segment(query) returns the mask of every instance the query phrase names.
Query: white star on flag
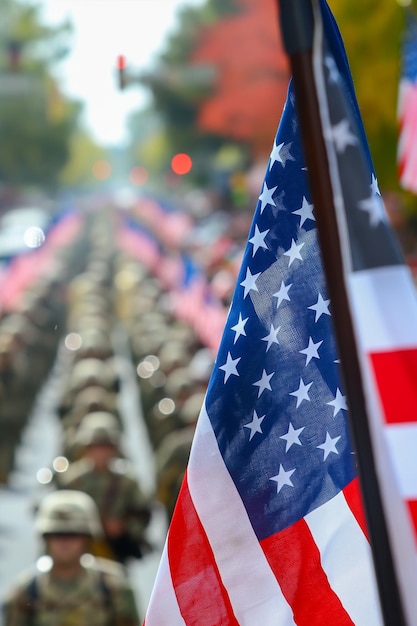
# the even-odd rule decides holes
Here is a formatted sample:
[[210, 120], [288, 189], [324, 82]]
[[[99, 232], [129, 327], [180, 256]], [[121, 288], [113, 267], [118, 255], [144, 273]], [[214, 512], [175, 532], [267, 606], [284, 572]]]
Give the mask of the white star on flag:
[[272, 374], [267, 374], [265, 369], [264, 368], [261, 379], [254, 383], [253, 382], [253, 386], [257, 386], [259, 387], [258, 394], [258, 398], [259, 398], [265, 389], [272, 390], [270, 385], [270, 381], [273, 376], [274, 376], [275, 372], [270, 373]]
[[246, 336], [245, 327], [246, 324], [249, 318], [242, 319], [242, 317], [240, 313], [239, 314], [239, 319], [237, 324], [230, 328], [235, 332], [234, 342], [233, 343], [235, 344], [241, 335]]
[[237, 369], [237, 365], [241, 359], [240, 357], [233, 359], [229, 351], [227, 357], [226, 363], [218, 368], [225, 372], [224, 383], [226, 383], [228, 379], [231, 375], [239, 376]]
[[329, 81], [334, 83], [338, 82], [339, 78], [339, 75], [337, 67], [335, 62], [333, 58], [329, 56], [326, 56], [324, 62], [329, 71]]
[[370, 189], [373, 195], [380, 196], [381, 196], [381, 194], [379, 188], [378, 182], [373, 172], [372, 174], [372, 178], [371, 182]]
[[332, 135], [335, 145], [337, 153], [342, 153], [349, 145], [353, 145], [357, 144], [357, 137], [351, 131], [348, 119], [343, 119], [332, 128]]
[[318, 349], [324, 341], [320, 341], [316, 343], [315, 344], [310, 336], [308, 345], [305, 349], [298, 351], [301, 353], [306, 355], [306, 361], [305, 366], [309, 363], [312, 358], [315, 358], [320, 359], [320, 356], [318, 354]]
[[328, 405], [333, 406], [334, 411], [333, 414], [333, 418], [337, 415], [340, 410], [347, 410], [347, 407], [346, 398], [341, 392], [339, 388], [337, 388], [335, 399], [333, 401], [327, 402]]
[[288, 430], [285, 435], [280, 436], [280, 438], [286, 440], [286, 447], [285, 452], [288, 452], [292, 445], [302, 445], [299, 439], [299, 436], [305, 427], [297, 428], [299, 429], [295, 429], [290, 421]]
[[330, 300], [324, 300], [319, 292], [318, 296], [317, 303], [308, 307], [308, 309], [314, 310], [316, 314], [315, 317], [315, 322], [317, 322], [319, 318], [320, 318], [322, 314], [331, 315], [329, 311]]
[[275, 206], [275, 203], [273, 199], [273, 195], [277, 188], [277, 186], [273, 187], [269, 189], [268, 188], [265, 182], [264, 181], [263, 186], [262, 193], [260, 194], [259, 199], [261, 202], [260, 212], [263, 213], [263, 211], [268, 204]]
[[386, 217], [381, 199], [374, 195], [370, 196], [370, 197], [360, 201], [358, 205], [360, 209], [369, 213], [370, 225], [375, 228], [380, 223], [384, 221]]
[[300, 253], [301, 248], [304, 246], [304, 242], [298, 245], [296, 243], [294, 239], [292, 239], [292, 241], [290, 249], [283, 253], [284, 255], [289, 257], [289, 264], [288, 266], [289, 268], [296, 259], [303, 260]]
[[296, 408], [298, 408], [303, 400], [310, 401], [310, 396], [309, 398], [308, 392], [313, 383], [314, 382], [310, 382], [306, 386], [302, 378], [300, 378], [300, 381], [299, 388], [293, 392], [292, 393], [291, 391], [289, 395], [294, 395], [297, 399]]
[[305, 197], [303, 197], [302, 206], [298, 209], [291, 212], [294, 214], [300, 216], [300, 227], [302, 227], [305, 221], [308, 219], [315, 221], [315, 218], [313, 214], [313, 208], [314, 208], [313, 204], [310, 204]]
[[290, 301], [290, 297], [288, 296], [288, 292], [291, 287], [292, 287], [292, 283], [288, 284], [290, 285], [285, 285], [283, 280], [281, 283], [280, 289], [277, 292], [273, 294], [273, 297], [276, 297], [278, 300], [277, 305], [277, 309], [284, 300]]
[[265, 236], [269, 233], [269, 229], [260, 232], [257, 225], [255, 225], [255, 233], [253, 237], [248, 241], [253, 245], [252, 256], [254, 256], [259, 248], [267, 249], [268, 247], [265, 241]]
[[287, 160], [295, 161], [295, 158], [290, 154], [290, 150], [292, 143], [287, 144], [281, 143], [277, 146], [274, 141], [273, 149], [271, 153], [270, 158], [269, 170], [271, 170], [275, 162], [279, 162], [284, 168]]
[[246, 297], [251, 290], [258, 291], [258, 289], [256, 285], [256, 281], [258, 277], [259, 277], [261, 273], [253, 274], [252, 276], [251, 272], [249, 268], [247, 268], [246, 274], [246, 278], [239, 284], [244, 287], [244, 298], [247, 298]]
[[265, 417], [265, 415], [258, 417], [256, 410], [254, 410], [253, 417], [252, 421], [249, 423], [244, 425], [245, 428], [249, 428], [250, 429], [250, 433], [249, 440], [250, 441], [256, 433], [258, 433], [262, 434], [261, 425]]
[[271, 324], [270, 329], [270, 331], [268, 335], [262, 338], [263, 341], [267, 341], [268, 343], [267, 344], [266, 351], [267, 353], [269, 349], [275, 342], [275, 344], [279, 344], [278, 338], [277, 337], [278, 333], [281, 328], [281, 326], [274, 328], [273, 324]]
[[336, 444], [339, 440], [342, 437], [338, 436], [334, 438], [331, 438], [328, 432], [326, 434], [326, 439], [324, 443], [317, 446], [316, 447], [323, 450], [324, 452], [324, 456], [323, 460], [327, 460], [326, 459], [330, 453], [340, 454], [336, 448]]
[[282, 488], [286, 485], [292, 487], [294, 486], [290, 478], [295, 471], [295, 468], [287, 471], [283, 468], [282, 464], [280, 464], [279, 471], [277, 475], [270, 478], [270, 480], [277, 482], [277, 493], [279, 493]]

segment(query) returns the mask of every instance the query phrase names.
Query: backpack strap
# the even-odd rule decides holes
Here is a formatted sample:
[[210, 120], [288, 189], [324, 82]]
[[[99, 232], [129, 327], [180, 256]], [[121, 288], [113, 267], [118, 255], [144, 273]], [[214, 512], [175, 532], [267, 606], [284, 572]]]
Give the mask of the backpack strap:
[[30, 626], [34, 626], [35, 622], [36, 608], [36, 604], [39, 597], [38, 578], [36, 574], [29, 582], [26, 587], [26, 596], [29, 601], [26, 607], [28, 619], [28, 623]]
[[104, 598], [105, 607], [109, 615], [109, 624], [113, 624], [114, 610], [112, 595], [110, 588], [106, 580], [105, 574], [102, 570], [99, 573], [99, 586], [102, 594]]
[[26, 589], [27, 594], [30, 600], [34, 602], [38, 599], [39, 595], [38, 584], [37, 576], [35, 575], [30, 581]]
[[[35, 575], [29, 582], [26, 587], [26, 596], [29, 601], [26, 606], [26, 608], [28, 619], [28, 626], [35, 626], [36, 609], [36, 604], [39, 597], [39, 588], [37, 575]], [[112, 624], [114, 606], [111, 591], [106, 579], [104, 571], [99, 571], [99, 587], [104, 599], [104, 604], [109, 616], [109, 624]]]

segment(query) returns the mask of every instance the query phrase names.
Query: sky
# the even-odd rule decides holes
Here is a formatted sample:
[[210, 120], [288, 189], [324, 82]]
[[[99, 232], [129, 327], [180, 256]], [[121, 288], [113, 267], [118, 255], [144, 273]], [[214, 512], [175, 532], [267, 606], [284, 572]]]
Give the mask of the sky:
[[116, 66], [118, 55], [125, 55], [129, 69], [140, 72], [149, 69], [158, 52], [162, 51], [167, 35], [176, 27], [178, 10], [185, 5], [201, 6], [204, 0], [43, 0], [43, 22], [50, 25], [58, 24], [68, 17], [74, 26], [73, 45], [69, 56], [55, 68], [65, 93], [85, 102], [84, 122], [96, 140], [107, 145], [123, 144], [127, 137], [126, 119], [130, 111], [146, 105], [149, 91], [137, 84], [121, 92], [117, 87]]

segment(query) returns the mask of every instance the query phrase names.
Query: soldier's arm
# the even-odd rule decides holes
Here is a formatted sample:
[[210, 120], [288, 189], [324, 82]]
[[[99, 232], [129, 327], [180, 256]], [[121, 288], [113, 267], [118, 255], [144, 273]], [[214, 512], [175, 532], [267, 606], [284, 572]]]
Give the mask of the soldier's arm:
[[2, 607], [3, 619], [3, 626], [29, 626], [33, 623], [32, 619], [31, 604], [30, 599], [26, 598], [22, 592], [16, 592], [8, 597]]
[[129, 581], [122, 569], [118, 575], [107, 578], [110, 590], [113, 617], [112, 626], [140, 626], [141, 622], [137, 605], [134, 593]]
[[138, 483], [133, 478], [130, 483], [129, 496], [129, 501], [130, 505], [129, 509], [130, 517], [133, 517], [137, 526], [143, 532], [149, 524], [151, 515], [152, 506], [152, 502], [150, 498], [144, 495]]

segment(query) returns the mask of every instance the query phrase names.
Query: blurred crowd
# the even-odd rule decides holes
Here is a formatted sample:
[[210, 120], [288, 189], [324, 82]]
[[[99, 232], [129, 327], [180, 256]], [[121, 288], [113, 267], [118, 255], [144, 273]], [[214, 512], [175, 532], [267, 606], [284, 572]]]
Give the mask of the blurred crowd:
[[[61, 450], [51, 466], [40, 469], [39, 480], [45, 487], [45, 498], [58, 497], [46, 510], [42, 501], [35, 503], [45, 549], [51, 556], [57, 549], [51, 538], [57, 536], [88, 535], [88, 552], [101, 563], [109, 561], [124, 569], [131, 559], [141, 559], [154, 549], [147, 533], [155, 505], [164, 507], [169, 523], [187, 464], [195, 427], [214, 362], [214, 353], [187, 319], [179, 319], [163, 282], [132, 254], [117, 243], [118, 211], [109, 210], [85, 214], [75, 235], [55, 252], [53, 262], [26, 286], [13, 308], [1, 311], [0, 328], [0, 482], [6, 489], [16, 462], [16, 453], [37, 396], [59, 354], [64, 366], [61, 377], [59, 399], [55, 411], [61, 434]], [[144, 422], [155, 460], [155, 493], [145, 493], [133, 471], [132, 460], [123, 448], [124, 424], [120, 409], [120, 393], [123, 377], [118, 358], [118, 338], [121, 332], [126, 341], [135, 378], [138, 394], [132, 395], [133, 411]], [[25, 623], [15, 606], [35, 603], [26, 583], [24, 599], [15, 592], [9, 597], [7, 625]], [[92, 500], [99, 519], [100, 532], [91, 531], [87, 521], [81, 522], [89, 511], [73, 495], [82, 492]], [[231, 294], [230, 279], [221, 304], [225, 311]], [[65, 505], [74, 508], [67, 516]], [[81, 525], [83, 532], [73, 531]]]

